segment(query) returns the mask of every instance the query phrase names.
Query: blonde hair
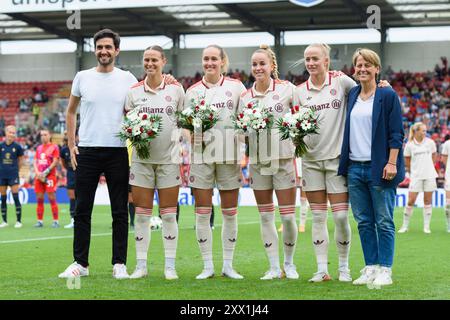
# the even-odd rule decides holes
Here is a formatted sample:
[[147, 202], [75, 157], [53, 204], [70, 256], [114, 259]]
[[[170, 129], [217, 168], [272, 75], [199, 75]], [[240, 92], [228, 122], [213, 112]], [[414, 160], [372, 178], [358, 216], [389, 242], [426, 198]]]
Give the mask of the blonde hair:
[[266, 54], [269, 58], [273, 66], [273, 71], [271, 72], [271, 76], [275, 79], [279, 79], [279, 75], [278, 66], [276, 55], [269, 45], [263, 44], [261, 44], [259, 49], [258, 49], [253, 53], [262, 53]]
[[13, 125], [9, 125], [5, 127], [5, 132], [6, 132], [12, 129], [16, 130], [16, 127]]
[[416, 123], [410, 127], [409, 135], [408, 140], [409, 141], [413, 141], [414, 137], [414, 135], [419, 128], [423, 126], [426, 128], [426, 126], [425, 124], [421, 122], [418, 122]]
[[[331, 60], [330, 56], [331, 48], [328, 44], [322, 43], [314, 43], [309, 45], [305, 48], [304, 53], [309, 49], [312, 48], [319, 48], [322, 52], [325, 57], [328, 58], [328, 64], [326, 68], [328, 72], [330, 70]], [[301, 58], [292, 64], [289, 68], [289, 69], [293, 69], [301, 65], [305, 65], [305, 58]]]
[[215, 48], [219, 50], [221, 59], [224, 63], [222, 67], [221, 68], [221, 72], [222, 74], [226, 74], [228, 70], [229, 64], [229, 59], [227, 54], [223, 48], [218, 45], [214, 44], [210, 45], [209, 45], [204, 49], [211, 48]]
[[[381, 61], [379, 55], [374, 51], [367, 48], [358, 48], [353, 55], [352, 60], [354, 68], [356, 66], [356, 62], [359, 56], [362, 56], [364, 60], [368, 62], [381, 70]], [[356, 75], [356, 70], [354, 75], [355, 77]], [[379, 74], [378, 72], [377, 77]]]

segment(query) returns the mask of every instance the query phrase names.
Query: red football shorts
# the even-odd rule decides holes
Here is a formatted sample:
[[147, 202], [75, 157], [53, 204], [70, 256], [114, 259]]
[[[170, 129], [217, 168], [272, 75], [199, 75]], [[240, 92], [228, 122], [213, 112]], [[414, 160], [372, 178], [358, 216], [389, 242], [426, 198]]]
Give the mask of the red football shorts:
[[46, 183], [45, 183], [40, 180], [36, 178], [34, 184], [36, 194], [37, 193], [43, 193], [47, 192], [48, 193], [52, 193], [56, 192], [56, 183], [57, 181], [56, 176], [47, 176], [47, 180]]

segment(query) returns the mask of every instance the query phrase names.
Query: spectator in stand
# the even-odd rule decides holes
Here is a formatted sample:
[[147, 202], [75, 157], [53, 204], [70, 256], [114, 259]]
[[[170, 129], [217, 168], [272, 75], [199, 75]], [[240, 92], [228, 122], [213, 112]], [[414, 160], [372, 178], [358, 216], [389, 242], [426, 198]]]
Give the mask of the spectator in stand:
[[0, 99], [0, 107], [4, 109], [8, 107], [9, 105], [9, 100], [7, 98], [4, 98]]

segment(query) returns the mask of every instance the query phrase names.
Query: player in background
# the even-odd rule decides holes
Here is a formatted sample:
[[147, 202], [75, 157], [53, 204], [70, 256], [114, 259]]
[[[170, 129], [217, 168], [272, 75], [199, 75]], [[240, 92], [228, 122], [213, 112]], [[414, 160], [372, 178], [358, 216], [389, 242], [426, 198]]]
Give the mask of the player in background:
[[44, 129], [40, 131], [40, 135], [42, 144], [37, 147], [34, 164], [35, 176], [35, 189], [37, 200], [37, 223], [33, 226], [39, 228], [43, 227], [44, 203], [44, 195], [46, 192], [51, 206], [53, 218], [52, 228], [59, 228], [58, 215], [58, 206], [56, 200], [56, 167], [59, 161], [59, 146], [51, 142], [51, 136], [49, 130]]
[[[261, 279], [268, 280], [281, 278], [284, 274], [280, 266], [278, 236], [275, 221], [275, 209], [273, 201], [274, 189], [277, 197], [279, 211], [283, 225], [284, 273], [288, 279], [299, 279], [294, 262], [294, 256], [298, 234], [295, 213], [296, 191], [296, 179], [294, 159], [294, 146], [290, 140], [281, 141], [278, 130], [263, 130], [258, 137], [250, 136], [248, 140], [250, 160], [250, 187], [253, 189], [261, 221], [261, 234], [264, 247], [270, 264], [270, 268]], [[281, 81], [278, 77], [278, 66], [275, 53], [266, 45], [262, 45], [253, 54], [251, 58], [251, 71], [256, 80], [252, 87], [241, 96], [239, 110], [243, 110], [248, 104], [257, 102], [262, 106], [268, 109], [274, 116], [274, 121], [291, 111], [293, 98], [294, 85], [287, 81]]]
[[11, 189], [16, 209], [16, 221], [15, 228], [21, 228], [22, 226], [21, 219], [22, 209], [18, 194], [19, 190], [19, 171], [23, 163], [23, 159], [24, 152], [22, 147], [15, 141], [16, 137], [16, 128], [11, 125], [5, 128], [5, 141], [0, 144], [0, 182], [1, 204], [1, 210], [3, 222], [0, 224], [0, 228], [8, 226], [7, 219], [7, 191], [8, 185]]
[[66, 181], [67, 194], [69, 198], [69, 211], [71, 219], [71, 222], [63, 227], [67, 229], [74, 227], [74, 215], [76, 202], [75, 193], [75, 173], [72, 167], [71, 160], [70, 150], [68, 144], [67, 131], [64, 132], [63, 145], [60, 151], [61, 163], [62, 167], [66, 170]]
[[162, 72], [167, 60], [162, 47], [154, 45], [149, 47], [144, 51], [143, 62], [146, 78], [131, 88], [128, 93], [125, 108], [127, 112], [133, 109], [137, 108], [142, 112], [160, 116], [162, 120], [162, 128], [156, 137], [149, 143], [150, 153], [149, 159], [141, 159], [133, 149], [132, 156], [129, 183], [132, 187], [132, 198], [136, 207], [135, 238], [137, 264], [135, 270], [129, 278], [136, 279], [147, 276], [147, 257], [151, 239], [150, 220], [152, 214], [155, 188], [158, 193], [160, 210], [162, 222], [162, 234], [165, 257], [165, 264], [164, 275], [167, 280], [179, 279], [175, 267], [175, 262], [178, 238], [178, 226], [176, 218], [179, 188], [181, 183], [180, 168], [181, 159], [179, 155], [179, 138], [180, 132], [177, 127], [175, 112], [182, 110], [184, 99], [184, 91], [181, 85], [177, 83], [171, 84], [166, 84]]
[[[192, 144], [191, 151], [192, 159], [190, 169], [189, 184], [195, 197], [196, 235], [204, 265], [203, 270], [195, 279], [206, 279], [214, 276], [214, 272], [211, 219], [213, 188], [217, 187], [220, 194], [223, 223], [222, 224], [222, 238], [223, 260], [222, 275], [234, 279], [243, 279], [243, 276], [236, 272], [233, 267], [233, 258], [238, 233], [237, 216], [237, 208], [240, 184], [240, 156], [237, 151], [240, 143], [234, 133], [231, 116], [235, 114], [238, 108], [240, 94], [245, 91], [244, 85], [238, 80], [225, 77], [229, 62], [228, 57], [224, 49], [216, 45], [209, 45], [202, 51], [202, 64], [204, 75], [202, 80], [191, 86], [186, 92], [185, 107], [191, 107], [191, 99], [197, 100], [201, 97], [208, 104], [216, 106], [220, 111], [219, 120], [214, 127], [202, 135], [191, 137]], [[206, 146], [202, 151], [202, 140]]]
[[432, 194], [437, 188], [436, 179], [438, 175], [434, 166], [437, 158], [437, 150], [435, 142], [426, 136], [426, 125], [420, 122], [411, 125], [408, 141], [405, 147], [404, 152], [406, 172], [408, 172], [411, 179], [409, 189], [408, 202], [404, 212], [403, 220], [403, 224], [397, 233], [404, 233], [408, 231], [410, 219], [413, 213], [413, 208], [419, 192], [424, 192], [424, 197], [423, 218], [424, 222], [423, 227], [423, 232], [428, 234], [431, 233], [430, 228], [430, 224], [432, 213]]
[[[133, 202], [131, 185], [129, 183], [128, 185], [128, 206], [129, 216], [130, 230], [134, 230], [135, 216], [135, 206]], [[131, 167], [132, 155], [132, 150], [131, 143], [128, 139], [126, 144], [128, 153], [129, 166]]]
[[449, 232], [450, 234], [450, 156], [449, 158], [450, 150], [450, 135], [446, 135], [446, 140], [442, 147], [442, 160], [445, 165], [445, 184], [446, 198], [446, 202], [445, 211], [447, 219], [447, 232]]

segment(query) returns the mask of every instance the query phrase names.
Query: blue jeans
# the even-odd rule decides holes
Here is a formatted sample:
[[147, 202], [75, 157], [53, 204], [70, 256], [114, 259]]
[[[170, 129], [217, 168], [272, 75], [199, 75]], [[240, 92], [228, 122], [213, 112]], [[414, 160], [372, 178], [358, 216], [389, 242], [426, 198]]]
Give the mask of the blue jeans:
[[386, 267], [391, 267], [393, 263], [395, 236], [395, 228], [393, 218], [393, 213], [395, 204], [396, 188], [385, 188], [373, 185], [371, 177], [371, 166], [370, 162], [363, 163], [351, 162], [348, 172], [348, 188], [350, 201], [354, 217], [358, 224], [358, 228], [366, 265], [380, 265]]

